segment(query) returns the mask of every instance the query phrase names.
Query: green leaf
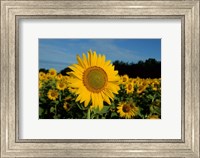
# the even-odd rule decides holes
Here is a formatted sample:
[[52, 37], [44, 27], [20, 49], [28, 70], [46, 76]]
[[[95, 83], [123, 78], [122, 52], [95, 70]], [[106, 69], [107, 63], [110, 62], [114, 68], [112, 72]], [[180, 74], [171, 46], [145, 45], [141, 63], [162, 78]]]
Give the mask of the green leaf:
[[54, 119], [58, 119], [59, 117], [55, 115], [53, 117]]
[[154, 100], [154, 96], [153, 96], [149, 94], [148, 96], [147, 94], [147, 98], [153, 100]]
[[46, 99], [42, 97], [40, 97], [39, 100], [40, 102], [45, 103], [46, 103]]
[[81, 104], [77, 102], [76, 104], [80, 110], [86, 110], [90, 107], [87, 108], [85, 107]]
[[39, 108], [39, 114], [40, 116], [44, 113], [44, 109], [40, 107]]
[[52, 103], [57, 104], [55, 105], [59, 104], [59, 101], [55, 100], [56, 101], [52, 101]]
[[111, 115], [111, 119], [113, 117], [117, 117], [119, 115], [115, 112], [112, 112]]
[[156, 114], [160, 115], [161, 111], [161, 109], [159, 107], [155, 106], [154, 107], [154, 114]]
[[110, 107], [108, 106], [104, 106], [102, 110], [100, 111], [98, 110], [97, 112], [98, 114], [102, 114], [107, 113]]
[[55, 107], [51, 107], [50, 110], [51, 113], [54, 113], [55, 111]]
[[161, 111], [160, 107], [159, 107], [152, 105], [150, 107], [150, 113], [152, 114], [156, 114], [160, 115]]

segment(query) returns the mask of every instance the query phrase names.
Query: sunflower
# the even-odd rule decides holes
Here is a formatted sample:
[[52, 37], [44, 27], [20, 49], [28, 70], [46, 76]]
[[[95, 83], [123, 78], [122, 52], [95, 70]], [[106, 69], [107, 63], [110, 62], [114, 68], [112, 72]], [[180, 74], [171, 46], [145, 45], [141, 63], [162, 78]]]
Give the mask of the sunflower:
[[121, 78], [121, 83], [124, 84], [128, 82], [129, 80], [129, 79], [128, 75], [123, 75]]
[[41, 89], [43, 85], [43, 84], [40, 80], [39, 82], [39, 89]]
[[48, 98], [51, 100], [56, 100], [58, 97], [58, 91], [56, 90], [49, 90], [48, 93]]
[[49, 74], [51, 73], [47, 73], [45, 76], [45, 81], [48, 81], [52, 79], [54, 77]]
[[66, 88], [66, 84], [62, 81], [58, 81], [56, 84], [56, 88], [59, 90], [64, 90]]
[[145, 91], [147, 87], [146, 86], [142, 86], [142, 85], [138, 87], [137, 92], [139, 94], [140, 94]]
[[67, 85], [68, 83], [69, 76], [62, 76], [62, 81], [64, 81]]
[[70, 107], [70, 105], [66, 102], [64, 102], [63, 107], [66, 111], [68, 111]]
[[45, 78], [45, 73], [43, 72], [39, 72], [39, 80], [44, 80]]
[[57, 75], [57, 71], [53, 68], [49, 69], [49, 72], [50, 76], [55, 77]]
[[117, 105], [120, 105], [116, 108], [118, 109], [117, 111], [122, 119], [123, 118], [129, 119], [137, 115], [139, 110], [138, 107], [137, 108], [134, 102], [121, 102]]
[[153, 87], [152, 89], [153, 91], [157, 91], [159, 89], [157, 87]]
[[119, 78], [118, 73], [119, 72], [114, 70], [114, 66], [112, 65], [110, 60], [106, 61], [105, 55], [98, 54], [98, 55], [90, 50], [88, 53], [88, 58], [83, 52], [83, 58], [81, 58], [78, 54], [77, 57], [78, 64], [74, 64], [68, 67], [72, 70], [72, 71], [68, 73], [70, 76], [69, 82], [70, 82], [69, 86], [77, 90], [74, 92], [78, 95], [76, 99], [76, 101], [84, 102], [84, 106], [87, 107], [90, 101], [95, 108], [99, 108], [100, 111], [103, 107], [103, 101], [108, 102], [106, 103], [111, 104], [110, 99], [113, 100], [114, 98], [114, 94], [118, 94], [118, 90], [120, 89], [118, 84]]
[[134, 89], [133, 83], [131, 82], [130, 82], [126, 84], [126, 90], [127, 94], [132, 93]]
[[63, 76], [61, 75], [63, 74], [59, 74], [55, 77], [57, 80], [61, 80]]

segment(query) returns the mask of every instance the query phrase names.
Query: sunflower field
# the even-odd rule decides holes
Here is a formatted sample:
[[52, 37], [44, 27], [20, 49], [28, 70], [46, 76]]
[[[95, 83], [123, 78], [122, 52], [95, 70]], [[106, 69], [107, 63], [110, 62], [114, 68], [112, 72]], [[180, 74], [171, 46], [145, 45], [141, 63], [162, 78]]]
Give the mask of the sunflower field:
[[77, 62], [69, 67], [71, 71], [63, 75], [52, 68], [45, 72], [39, 71], [39, 118], [42, 119], [161, 119], [161, 78], [155, 78], [153, 79], [149, 78], [143, 79], [138, 77], [136, 78], [131, 78], [127, 75], [120, 76], [111, 61], [106, 59], [105, 55], [99, 54], [90, 50], [87, 54], [83, 53], [82, 57], [77, 55]]

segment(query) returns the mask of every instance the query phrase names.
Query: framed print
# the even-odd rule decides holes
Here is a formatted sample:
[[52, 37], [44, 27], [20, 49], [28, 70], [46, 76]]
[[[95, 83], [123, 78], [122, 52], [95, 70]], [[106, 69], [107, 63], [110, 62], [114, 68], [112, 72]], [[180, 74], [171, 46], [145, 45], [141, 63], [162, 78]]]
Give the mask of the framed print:
[[199, 158], [199, 152], [199, 4], [199, 0], [173, 1], [99, 1], [50, 1], [46, 0], [20, 1], [1, 0], [1, 157], [176, 157]]

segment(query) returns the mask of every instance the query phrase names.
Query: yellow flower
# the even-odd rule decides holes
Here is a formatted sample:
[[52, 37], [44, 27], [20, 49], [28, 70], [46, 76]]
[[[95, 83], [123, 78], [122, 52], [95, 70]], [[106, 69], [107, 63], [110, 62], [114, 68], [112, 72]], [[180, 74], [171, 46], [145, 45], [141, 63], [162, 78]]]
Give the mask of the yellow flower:
[[64, 102], [63, 107], [67, 112], [69, 109], [70, 108], [68, 103], [66, 102]]
[[49, 90], [48, 93], [48, 98], [51, 100], [56, 100], [58, 97], [58, 91], [56, 90]]
[[64, 81], [68, 86], [69, 80], [69, 76], [62, 76], [62, 81]]
[[137, 82], [137, 78], [133, 78], [132, 80], [132, 84], [135, 85], [137, 85], [138, 81]]
[[156, 88], [158, 87], [156, 87], [151, 88], [155, 91], [159, 90]]
[[127, 94], [132, 93], [134, 91], [134, 87], [132, 82], [130, 82], [126, 84], [126, 90]]
[[77, 88], [69, 87], [68, 88], [68, 89], [70, 93], [75, 94], [77, 92]]
[[57, 80], [61, 80], [63, 76], [61, 75], [63, 74], [59, 74], [55, 77]]
[[41, 89], [43, 84], [41, 84], [43, 83], [39, 81], [39, 89]]
[[70, 95], [64, 98], [65, 101], [69, 101], [69, 100], [73, 99]]
[[134, 102], [120, 102], [118, 107], [117, 108], [118, 110], [117, 111], [122, 119], [123, 118], [129, 119], [137, 115], [139, 110], [138, 107], [137, 108]]
[[43, 72], [39, 72], [39, 80], [44, 80], [45, 78], [45, 73]]
[[123, 75], [121, 78], [121, 83], [124, 84], [128, 82], [129, 80], [129, 79], [128, 75]]
[[146, 86], [139, 86], [137, 90], [137, 93], [140, 94], [146, 90]]
[[45, 81], [47, 81], [53, 78], [54, 77], [49, 74], [51, 73], [47, 73], [45, 77]]
[[63, 81], [59, 81], [56, 83], [56, 87], [58, 90], [62, 90], [66, 89], [66, 85]]
[[55, 77], [57, 75], [57, 71], [53, 68], [49, 69], [49, 72], [50, 76]]
[[114, 70], [114, 66], [111, 63], [111, 61], [106, 61], [105, 55], [100, 55], [102, 54], [97, 55], [96, 52], [92, 52], [91, 49], [88, 53], [88, 58], [83, 52], [83, 58], [77, 55], [77, 58], [78, 64], [74, 64], [68, 67], [73, 71], [68, 73], [70, 75], [69, 82], [70, 82], [69, 86], [75, 88], [76, 90], [75, 92], [78, 96], [76, 100], [77, 101], [84, 102], [84, 106], [87, 107], [90, 101], [95, 108], [99, 108], [100, 111], [103, 107], [103, 101], [108, 102], [106, 103], [111, 104], [110, 99], [114, 100], [114, 94], [118, 94], [119, 89], [120, 89], [118, 84], [119, 78], [118, 73], [119, 72]]

